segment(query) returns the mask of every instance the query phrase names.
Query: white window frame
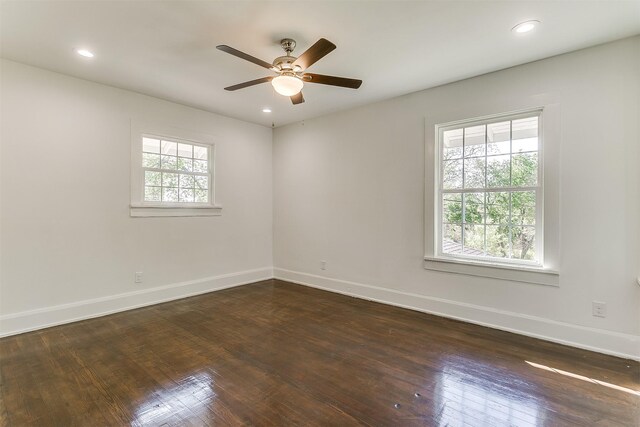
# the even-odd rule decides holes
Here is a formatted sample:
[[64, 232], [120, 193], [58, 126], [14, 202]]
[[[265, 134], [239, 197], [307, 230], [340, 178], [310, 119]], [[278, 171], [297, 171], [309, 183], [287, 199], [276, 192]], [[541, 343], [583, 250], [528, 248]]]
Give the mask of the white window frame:
[[[449, 112], [439, 116], [428, 116], [425, 121], [425, 155], [427, 170], [425, 177], [425, 246], [424, 269], [555, 286], [559, 286], [559, 211], [559, 173], [558, 169], [559, 145], [561, 134], [559, 127], [559, 104], [547, 104], [515, 109], [489, 115], [471, 114], [464, 118]], [[442, 252], [441, 226], [441, 186], [440, 177], [441, 171], [440, 144], [442, 132], [446, 130], [508, 120], [513, 120], [538, 114], [539, 123], [538, 178], [536, 208], [536, 252], [539, 256], [539, 263], [531, 261], [506, 259], [481, 256], [446, 254]], [[555, 141], [549, 148], [544, 141]], [[521, 191], [524, 188], [518, 187], [510, 190]], [[461, 193], [469, 189], [460, 189]]]
[[[215, 204], [215, 169], [216, 151], [215, 138], [208, 135], [159, 124], [132, 121], [131, 128], [131, 192], [130, 217], [160, 217], [183, 216], [221, 216], [221, 206]], [[143, 137], [159, 139], [173, 142], [184, 143], [207, 148], [208, 153], [208, 203], [191, 203], [144, 201], [144, 173], [145, 169], [142, 165]]]

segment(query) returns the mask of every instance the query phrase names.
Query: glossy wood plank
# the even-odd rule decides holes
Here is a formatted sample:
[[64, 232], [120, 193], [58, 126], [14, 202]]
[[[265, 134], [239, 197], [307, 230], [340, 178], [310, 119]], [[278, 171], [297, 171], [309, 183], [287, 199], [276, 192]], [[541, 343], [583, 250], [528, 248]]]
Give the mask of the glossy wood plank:
[[21, 335], [0, 339], [0, 426], [246, 425], [493, 426], [640, 426], [640, 364], [633, 362], [452, 320], [339, 295], [276, 280], [268, 281]]

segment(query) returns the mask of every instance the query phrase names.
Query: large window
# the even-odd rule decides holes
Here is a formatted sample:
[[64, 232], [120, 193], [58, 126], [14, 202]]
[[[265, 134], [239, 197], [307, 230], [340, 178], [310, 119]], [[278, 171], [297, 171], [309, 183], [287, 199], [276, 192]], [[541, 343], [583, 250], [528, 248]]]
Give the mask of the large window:
[[497, 116], [490, 119], [470, 120], [437, 126], [437, 157], [438, 161], [435, 248], [437, 257], [495, 263], [542, 266], [543, 209], [541, 122], [541, 112], [537, 110], [524, 113]]

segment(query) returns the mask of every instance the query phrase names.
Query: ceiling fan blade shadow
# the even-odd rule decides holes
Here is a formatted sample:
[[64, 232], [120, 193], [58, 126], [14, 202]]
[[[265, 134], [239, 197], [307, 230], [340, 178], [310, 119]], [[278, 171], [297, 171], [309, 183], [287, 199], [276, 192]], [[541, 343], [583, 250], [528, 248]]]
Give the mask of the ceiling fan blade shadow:
[[309, 73], [305, 73], [303, 76], [303, 80], [304, 82], [321, 84], [330, 85], [348, 88], [357, 89], [361, 86], [362, 80], [340, 77], [317, 74]]
[[299, 93], [290, 97], [293, 104], [295, 105], [306, 102], [305, 101], [302, 92], [299, 92]]
[[293, 62], [292, 66], [300, 66], [302, 70], [309, 68], [313, 64], [336, 48], [336, 45], [329, 41], [323, 38], [322, 38], [313, 45], [303, 53]]
[[224, 88], [225, 90], [229, 91], [233, 91], [244, 88], [259, 84], [264, 83], [271, 81], [274, 77], [264, 77], [262, 78], [245, 82]]
[[217, 49], [235, 56], [265, 68], [270, 69], [274, 69], [272, 64], [254, 57], [231, 47], [226, 45], [219, 45], [215, 47], [218, 48]]

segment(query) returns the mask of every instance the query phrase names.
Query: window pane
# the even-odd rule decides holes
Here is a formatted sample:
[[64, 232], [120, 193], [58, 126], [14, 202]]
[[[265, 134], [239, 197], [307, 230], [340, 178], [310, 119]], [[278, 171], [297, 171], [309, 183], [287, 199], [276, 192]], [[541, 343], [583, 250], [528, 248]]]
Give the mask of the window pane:
[[507, 258], [509, 257], [509, 229], [508, 225], [486, 225], [486, 248], [488, 256]]
[[164, 139], [161, 143], [161, 153], [164, 154], [176, 156], [177, 152], [177, 143], [169, 141], [164, 141]]
[[537, 185], [538, 163], [537, 152], [532, 153], [516, 154], [512, 155], [512, 186], [533, 186]]
[[150, 186], [161, 186], [161, 174], [160, 172], [150, 171], [145, 171], [145, 185]]
[[464, 222], [470, 224], [483, 224], [484, 222], [485, 210], [484, 193], [464, 193]]
[[454, 129], [456, 130], [443, 131], [443, 159], [446, 160], [454, 159], [458, 159], [462, 157], [463, 149], [463, 129]]
[[193, 149], [193, 157], [196, 159], [207, 160], [208, 158], [207, 154], [208, 150], [207, 147], [198, 146], [194, 146]]
[[538, 117], [531, 117], [523, 119], [514, 120], [512, 124], [513, 133], [512, 152], [515, 153], [523, 152], [538, 151]]
[[160, 141], [157, 139], [155, 139], [143, 137], [143, 152], [152, 153], [160, 153]]
[[196, 188], [201, 189], [208, 189], [208, 177], [206, 176], [195, 176], [195, 184]]
[[508, 192], [498, 192], [494, 193], [488, 192], [486, 198], [487, 203], [486, 208], [486, 218], [487, 224], [509, 224], [510, 204], [510, 196]]
[[147, 187], [149, 186], [145, 187], [145, 201], [160, 201], [161, 199], [161, 188], [159, 187]]
[[491, 156], [487, 157], [487, 187], [501, 187], [510, 185], [510, 155], [499, 155], [497, 156]]
[[195, 192], [195, 202], [202, 203], [208, 203], [208, 190], [200, 190], [196, 189]]
[[179, 198], [180, 202], [194, 202], [194, 190], [192, 189], [180, 189], [179, 194]]
[[463, 253], [470, 255], [483, 256], [484, 254], [484, 242], [485, 232], [484, 225], [470, 225], [468, 224], [464, 226], [464, 246]]
[[163, 188], [162, 201], [169, 202], [178, 202], [178, 189], [176, 188]]
[[528, 139], [513, 140], [513, 153], [525, 152], [538, 151], [538, 138], [526, 138]]
[[535, 249], [534, 245], [535, 235], [535, 227], [512, 227], [511, 231], [512, 247], [512, 258], [518, 259], [533, 260], [535, 259]]
[[160, 168], [160, 155], [158, 154], [153, 154], [143, 153], [143, 157], [142, 166], [146, 168]]
[[200, 172], [204, 173], [208, 172], [208, 162], [204, 160], [194, 160], [193, 163], [193, 171], [196, 172]]
[[528, 225], [535, 226], [536, 209], [536, 196], [534, 191], [528, 192], [511, 192], [511, 223], [514, 225]]
[[485, 188], [485, 157], [477, 157], [477, 158], [464, 159], [464, 188]]
[[177, 168], [182, 171], [186, 171], [189, 172], [193, 170], [193, 160], [191, 159], [183, 158], [179, 157], [177, 163]]
[[445, 223], [455, 223], [457, 224], [462, 223], [462, 195], [458, 193], [453, 194], [449, 193], [444, 193], [443, 198], [442, 221]]
[[487, 125], [487, 155], [509, 154], [511, 149], [510, 144], [510, 122], [508, 121], [495, 123]]
[[162, 176], [162, 183], [163, 187], [178, 187], [178, 174], [176, 173], [164, 173], [163, 171]]
[[183, 157], [192, 158], [193, 156], [193, 146], [189, 144], [178, 143], [178, 156]]
[[442, 249], [443, 253], [462, 253], [461, 235], [462, 226], [459, 224], [443, 224], [443, 232]]
[[443, 189], [455, 189], [462, 188], [462, 174], [463, 160], [451, 160], [444, 162], [443, 179]]
[[513, 120], [512, 125], [512, 138], [514, 141], [523, 139], [536, 138], [538, 137], [538, 117], [536, 116], [534, 117], [525, 118], [523, 119]]
[[161, 164], [161, 168], [164, 169], [172, 170], [176, 169], [177, 165], [177, 158], [173, 156], [163, 155], [162, 154]]
[[179, 178], [180, 183], [180, 187], [185, 188], [194, 188], [195, 184], [194, 176], [191, 175], [181, 174]]
[[485, 141], [485, 125], [481, 125], [479, 126], [469, 127], [464, 129], [464, 157], [485, 156], [485, 150], [486, 146]]

